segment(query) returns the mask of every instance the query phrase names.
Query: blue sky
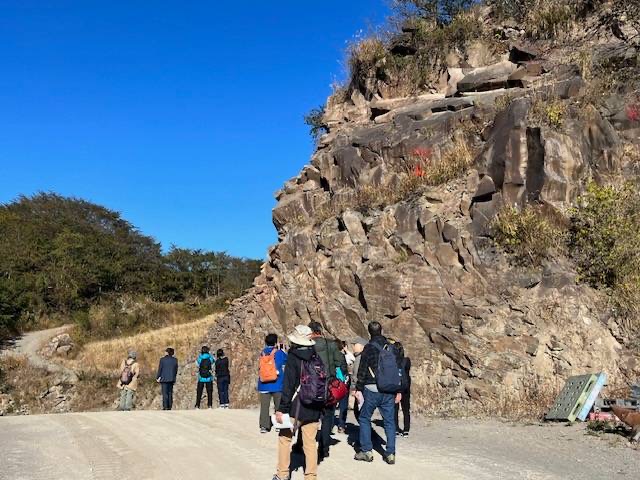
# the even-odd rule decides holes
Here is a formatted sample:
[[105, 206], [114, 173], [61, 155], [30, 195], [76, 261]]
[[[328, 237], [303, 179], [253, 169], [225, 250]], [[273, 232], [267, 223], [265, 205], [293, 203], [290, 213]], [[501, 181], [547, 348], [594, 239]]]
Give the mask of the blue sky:
[[308, 162], [313, 146], [301, 117], [311, 108], [325, 101], [333, 80], [344, 78], [345, 45], [360, 30], [381, 24], [388, 14], [386, 0], [216, 2], [208, 0], [139, 2], [76, 0], [0, 0], [0, 203], [9, 202], [21, 194], [49, 191], [84, 198], [118, 211], [141, 230], [164, 244], [225, 251], [236, 255], [262, 258], [277, 236], [270, 219], [274, 192]]

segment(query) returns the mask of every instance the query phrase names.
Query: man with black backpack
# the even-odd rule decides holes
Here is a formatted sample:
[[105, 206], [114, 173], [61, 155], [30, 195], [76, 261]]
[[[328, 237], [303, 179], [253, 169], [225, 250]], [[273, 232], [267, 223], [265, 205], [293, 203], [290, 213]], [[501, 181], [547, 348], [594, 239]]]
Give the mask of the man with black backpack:
[[314, 342], [311, 329], [303, 325], [298, 325], [288, 337], [291, 343], [284, 375], [282, 397], [275, 418], [277, 424], [282, 424], [285, 420], [285, 415], [289, 415], [293, 424], [293, 429], [283, 428], [279, 429], [278, 444], [278, 459], [277, 472], [272, 480], [289, 480], [289, 474], [292, 438], [297, 430], [302, 438], [305, 460], [305, 480], [317, 480], [318, 456], [316, 437], [321, 413], [327, 399], [327, 374], [321, 359], [314, 350]]
[[390, 465], [395, 464], [396, 427], [395, 422], [395, 404], [401, 401], [401, 392], [405, 387], [405, 381], [402, 361], [397, 351], [382, 334], [382, 327], [380, 323], [373, 321], [368, 326], [368, 331], [371, 337], [370, 341], [365, 347], [361, 355], [361, 361], [357, 372], [356, 401], [362, 404], [359, 418], [360, 428], [360, 451], [354, 456], [355, 460], [370, 462], [374, 459], [373, 452], [371, 419], [376, 407], [380, 412], [383, 419], [386, 441], [386, 454], [383, 459]]
[[[341, 376], [345, 380], [348, 375], [348, 368], [345, 357], [338, 347], [335, 341], [329, 341], [323, 336], [322, 325], [317, 322], [310, 322], [309, 327], [312, 331], [312, 338], [315, 342], [315, 351], [321, 359], [325, 367], [328, 376], [333, 377]], [[322, 458], [329, 458], [329, 450], [331, 442], [331, 435], [335, 420], [336, 405], [331, 406], [325, 406], [322, 416], [321, 421], [320, 446], [319, 453]]]
[[198, 369], [198, 375], [197, 394], [195, 408], [200, 409], [201, 400], [203, 393], [203, 391], [206, 387], [207, 397], [207, 402], [208, 408], [212, 408], [213, 402], [213, 375], [212, 371], [215, 361], [213, 357], [209, 352], [210, 352], [209, 346], [203, 346], [196, 362]]

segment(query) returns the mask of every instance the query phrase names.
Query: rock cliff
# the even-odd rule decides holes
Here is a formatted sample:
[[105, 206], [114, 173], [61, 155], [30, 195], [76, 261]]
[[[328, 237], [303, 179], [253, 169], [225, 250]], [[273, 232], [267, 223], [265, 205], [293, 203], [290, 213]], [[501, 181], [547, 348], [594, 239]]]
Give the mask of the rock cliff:
[[[577, 282], [575, 267], [561, 255], [537, 265], [515, 264], [492, 240], [492, 221], [503, 206], [533, 203], [560, 214], [573, 205], [588, 181], [621, 178], [629, 169], [626, 146], [639, 144], [640, 123], [627, 115], [624, 95], [610, 95], [602, 108], [587, 107], [583, 101], [592, 81], [576, 59], [577, 45], [588, 46], [593, 55], [638, 58], [638, 49], [601, 29], [598, 36], [569, 45], [527, 42], [518, 30], [497, 25], [503, 49], [489, 49], [480, 42], [468, 46], [465, 55], [450, 56], [429, 93], [398, 98], [386, 92], [384, 80], [374, 76], [329, 100], [323, 121], [328, 128], [310, 162], [277, 193], [273, 219], [279, 237], [251, 290], [232, 305], [223, 320], [211, 331], [207, 341], [232, 353], [233, 398], [237, 404], [256, 403], [257, 354], [266, 332], [287, 333], [298, 323], [322, 322], [329, 336], [344, 339], [365, 334], [368, 321], [380, 320], [387, 335], [403, 342], [414, 363], [413, 388], [416, 406], [426, 411], [488, 410], [500, 400], [534, 396], [572, 374], [604, 370], [616, 381], [622, 381], [637, 370], [625, 336], [603, 301], [603, 293]], [[553, 102], [563, 111], [561, 126], [547, 110], [541, 121], [537, 111]]]

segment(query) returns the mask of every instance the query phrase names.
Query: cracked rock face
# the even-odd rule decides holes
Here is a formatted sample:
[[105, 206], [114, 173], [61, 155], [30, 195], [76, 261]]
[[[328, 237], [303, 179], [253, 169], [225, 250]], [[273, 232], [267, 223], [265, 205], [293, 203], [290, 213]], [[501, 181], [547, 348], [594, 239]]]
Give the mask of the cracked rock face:
[[[555, 386], [569, 375], [604, 370], [613, 378], [622, 379], [636, 368], [602, 305], [600, 293], [576, 283], [576, 274], [562, 258], [534, 270], [512, 267], [505, 256], [494, 249], [490, 240], [491, 221], [502, 206], [536, 201], [557, 209], [568, 208], [582, 191], [588, 178], [617, 174], [624, 128], [597, 113], [587, 118], [570, 118], [560, 131], [528, 120], [532, 102], [522, 84], [521, 68], [536, 59], [536, 52], [522, 48], [513, 52], [510, 60], [457, 74], [458, 97], [446, 97], [453, 87], [449, 82], [441, 94], [402, 99], [367, 100], [356, 91], [344, 105], [333, 105], [326, 114], [331, 132], [323, 137], [310, 163], [278, 193], [272, 218], [280, 236], [252, 289], [234, 303], [206, 340], [229, 353], [232, 365], [232, 398], [236, 405], [256, 403], [257, 358], [265, 333], [276, 332], [283, 338], [297, 323], [322, 322], [329, 337], [344, 339], [366, 335], [366, 326], [372, 319], [382, 323], [386, 336], [402, 341], [413, 362], [413, 390], [416, 407], [431, 411], [473, 407], [474, 402], [490, 403], [500, 397], [517, 395], [532, 383]], [[474, 165], [461, 176], [443, 185], [422, 188], [402, 198], [368, 208], [354, 205], [359, 191], [392, 191], [411, 175], [412, 152], [428, 150], [437, 164], [456, 144], [456, 138], [464, 138], [474, 151]], [[547, 74], [544, 68], [527, 68], [526, 81], [566, 100], [579, 93], [582, 80], [570, 67]], [[514, 98], [505, 110], [498, 112], [494, 101], [506, 92]]]

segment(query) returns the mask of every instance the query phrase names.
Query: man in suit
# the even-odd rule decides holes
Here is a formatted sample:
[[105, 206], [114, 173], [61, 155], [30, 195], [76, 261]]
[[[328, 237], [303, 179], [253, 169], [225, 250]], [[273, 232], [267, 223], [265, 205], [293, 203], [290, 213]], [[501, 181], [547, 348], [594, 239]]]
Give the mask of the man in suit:
[[163, 403], [163, 410], [171, 410], [173, 401], [173, 388], [176, 380], [178, 369], [178, 362], [174, 355], [174, 349], [169, 346], [166, 350], [166, 355], [160, 359], [157, 375], [157, 382], [160, 383], [161, 387]]

